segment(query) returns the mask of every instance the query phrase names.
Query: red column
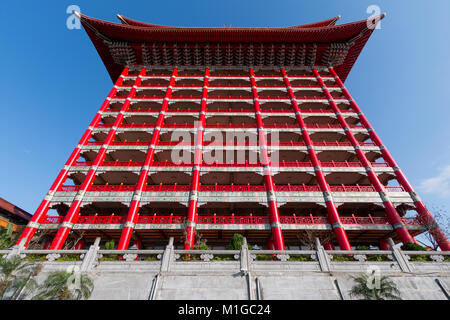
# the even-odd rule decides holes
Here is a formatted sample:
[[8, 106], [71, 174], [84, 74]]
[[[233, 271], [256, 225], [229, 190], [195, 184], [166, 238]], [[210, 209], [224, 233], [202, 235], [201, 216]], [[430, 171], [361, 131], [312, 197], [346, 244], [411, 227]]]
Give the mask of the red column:
[[277, 206], [276, 196], [267, 148], [266, 138], [264, 130], [264, 126], [261, 114], [261, 109], [260, 107], [254, 72], [253, 68], [250, 68], [250, 79], [252, 88], [253, 102], [255, 110], [255, 116], [258, 129], [258, 144], [260, 151], [260, 159], [264, 169], [264, 178], [270, 215], [269, 217], [271, 225], [274, 245], [276, 250], [285, 250], [284, 242], [281, 229], [281, 224], [279, 219], [278, 204]]
[[202, 92], [201, 109], [199, 117], [199, 125], [197, 129], [195, 147], [196, 145], [194, 160], [192, 171], [192, 177], [189, 198], [189, 206], [187, 215], [186, 230], [184, 249], [187, 250], [193, 249], [195, 240], [195, 230], [197, 218], [198, 194], [200, 187], [200, 171], [202, 163], [202, 156], [204, 133], [207, 105], [207, 99], [209, 80], [209, 69], [206, 67], [204, 78], [203, 88]]
[[316, 69], [312, 69], [328, 101], [331, 108], [334, 112], [338, 121], [343, 128], [347, 138], [351, 143], [359, 160], [365, 168], [366, 172], [371, 183], [379, 194], [383, 202], [388, 219], [397, 233], [402, 243], [413, 242], [413, 240], [402, 220], [387, 194], [384, 187], [374, 172], [371, 164], [368, 160], [364, 152], [362, 151], [358, 142], [354, 136], [340, 110], [334, 101], [325, 84]]
[[81, 250], [83, 249], [85, 245], [85, 240], [83, 239], [81, 239], [77, 241], [74, 247], [75, 250]]
[[114, 86], [103, 103], [87, 129], [74, 150], [50, 188], [47, 194], [35, 212], [32, 218], [22, 233], [17, 242], [18, 245], [23, 239], [26, 239], [25, 246], [27, 246], [42, 222], [45, 218], [50, 206], [51, 200], [56, 192], [65, 182], [70, 168], [78, 159], [81, 153], [81, 148], [88, 142], [91, 137], [93, 130], [101, 120], [103, 112], [106, 111], [110, 104], [111, 98], [117, 93], [117, 86], [120, 86], [123, 82], [124, 77], [128, 75], [129, 68], [125, 67], [120, 76], [117, 80]]
[[383, 250], [390, 250], [390, 248], [389, 244], [387, 240], [381, 239], [379, 242], [380, 249]]
[[50, 250], [57, 250], [62, 248], [67, 237], [78, 217], [80, 208], [84, 195], [92, 184], [96, 176], [97, 169], [105, 157], [109, 146], [115, 137], [117, 128], [121, 125], [125, 113], [128, 109], [131, 103], [131, 99], [134, 98], [137, 88], [141, 83], [142, 76], [145, 75], [146, 69], [142, 68], [119, 113], [116, 119], [96, 157], [74, 200], [61, 225], [53, 241]]
[[45, 250], [49, 249], [51, 244], [51, 243], [50, 239], [49, 239], [45, 241], [42, 249]]
[[420, 217], [425, 224], [435, 226], [431, 233], [443, 251], [450, 251], [450, 242], [442, 230], [441, 230], [423, 202], [414, 190], [404, 174], [399, 167], [371, 125], [342, 82], [332, 67], [330, 71], [334, 77], [336, 84], [340, 86], [343, 94], [349, 102], [352, 108], [358, 115], [359, 119], [363, 126], [367, 129], [371, 139], [380, 148], [383, 159], [392, 167], [399, 183], [410, 195], [413, 201], [417, 211]]
[[334, 250], [334, 248], [331, 242], [329, 241], [325, 241], [323, 247], [324, 245], [324, 249], [327, 250]]
[[286, 72], [283, 67], [281, 70], [288, 93], [291, 100], [291, 104], [294, 109], [297, 121], [300, 127], [301, 133], [307, 149], [310, 160], [314, 167], [315, 175], [324, 197], [328, 215], [328, 219], [336, 236], [339, 246], [343, 250], [352, 250], [346, 233], [341, 222], [339, 214], [331, 194], [330, 188], [326, 180], [321, 167], [320, 162], [314, 149], [313, 144], [308, 132], [306, 124], [302, 116], [295, 96], [292, 89]]
[[125, 250], [128, 248], [132, 233], [138, 218], [138, 214], [142, 193], [144, 192], [148, 177], [149, 167], [152, 164], [155, 152], [155, 147], [159, 141], [160, 131], [163, 124], [168, 107], [170, 98], [172, 97], [172, 93], [178, 71], [178, 69], [174, 67], [170, 80], [161, 108], [152, 136], [151, 142], [147, 151], [145, 160], [140, 172], [139, 180], [132, 198], [126, 221], [123, 228], [118, 246], [118, 250]]
[[267, 242], [267, 246], [268, 250], [276, 250], [275, 247], [274, 243], [272, 239], [269, 239]]

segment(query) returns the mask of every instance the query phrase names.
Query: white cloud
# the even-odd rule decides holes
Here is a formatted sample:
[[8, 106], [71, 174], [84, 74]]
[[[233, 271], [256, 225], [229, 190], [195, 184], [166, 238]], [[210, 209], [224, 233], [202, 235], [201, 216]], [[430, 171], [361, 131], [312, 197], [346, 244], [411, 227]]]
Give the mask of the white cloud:
[[439, 196], [445, 197], [450, 196], [450, 164], [440, 170], [436, 176], [424, 180], [420, 183], [419, 187], [423, 192], [428, 193], [433, 193]]

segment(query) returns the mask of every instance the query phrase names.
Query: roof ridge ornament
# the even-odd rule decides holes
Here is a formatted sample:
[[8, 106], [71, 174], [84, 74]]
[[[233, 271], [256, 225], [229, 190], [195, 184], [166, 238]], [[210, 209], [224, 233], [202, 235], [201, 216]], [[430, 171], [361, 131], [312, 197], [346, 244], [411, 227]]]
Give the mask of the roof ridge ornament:
[[129, 24], [124, 17], [119, 14], [116, 14], [116, 16], [123, 24], [128, 25], [129, 25]]

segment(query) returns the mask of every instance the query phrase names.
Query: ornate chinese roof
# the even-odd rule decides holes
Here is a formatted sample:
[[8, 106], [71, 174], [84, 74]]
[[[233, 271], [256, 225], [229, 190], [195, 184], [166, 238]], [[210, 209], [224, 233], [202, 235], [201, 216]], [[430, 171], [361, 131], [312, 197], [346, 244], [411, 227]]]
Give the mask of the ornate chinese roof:
[[186, 66], [238, 66], [242, 65], [257, 66], [332, 66], [344, 81], [379, 20], [384, 19], [384, 14], [365, 20], [338, 25], [334, 25], [339, 17], [304, 25], [276, 28], [245, 28], [175, 27], [155, 25], [137, 21], [117, 15], [122, 24], [100, 20], [76, 13], [104, 63], [113, 81], [119, 76], [124, 66], [140, 65], [161, 66], [169, 65]]

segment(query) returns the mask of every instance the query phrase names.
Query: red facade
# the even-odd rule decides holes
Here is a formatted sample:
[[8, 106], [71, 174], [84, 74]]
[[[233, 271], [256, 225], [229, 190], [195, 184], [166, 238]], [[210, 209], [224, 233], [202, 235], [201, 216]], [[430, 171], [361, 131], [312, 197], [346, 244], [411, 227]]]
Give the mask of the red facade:
[[[175, 237], [175, 244], [191, 250], [202, 238], [211, 246], [224, 247], [234, 233], [244, 234], [250, 243], [279, 250], [298, 247], [307, 234], [319, 237], [327, 248], [338, 247], [346, 251], [360, 244], [384, 246], [389, 236], [396, 242], [415, 242], [414, 236], [425, 231], [424, 226], [432, 224], [434, 220], [344, 85], [344, 81], [381, 16], [366, 20], [336, 26], [337, 18], [311, 24], [282, 28], [184, 28], [153, 25], [118, 16], [122, 25], [78, 15], [115, 84], [20, 238], [28, 244], [37, 231], [47, 230], [52, 249], [62, 249], [69, 238], [82, 235], [83, 245], [98, 236], [105, 240], [115, 239], [118, 249], [126, 249], [132, 244], [149, 248], [161, 245], [169, 237]], [[450, 250], [450, 244], [440, 229], [436, 226], [432, 231], [442, 250]], [[417, 211], [417, 218], [404, 218], [408, 209]], [[49, 209], [56, 209], [60, 216], [48, 216]]]

